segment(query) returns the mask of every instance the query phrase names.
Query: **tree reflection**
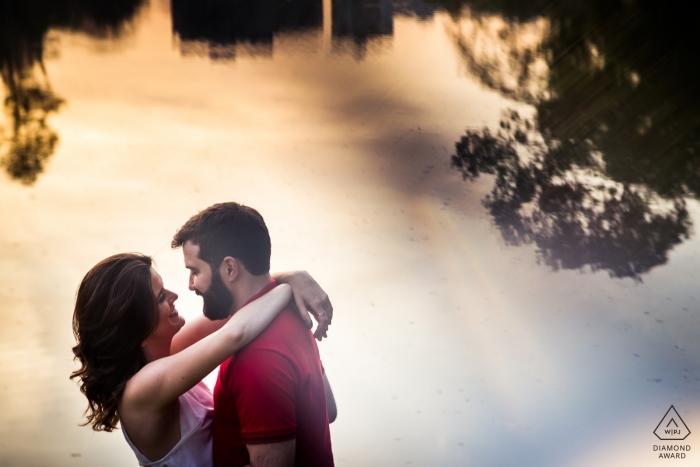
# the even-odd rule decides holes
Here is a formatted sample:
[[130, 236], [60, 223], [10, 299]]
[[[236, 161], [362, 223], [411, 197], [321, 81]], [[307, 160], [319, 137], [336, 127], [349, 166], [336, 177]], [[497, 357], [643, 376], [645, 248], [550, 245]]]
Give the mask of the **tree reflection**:
[[8, 148], [2, 158], [1, 163], [12, 178], [20, 181], [25, 184], [32, 184], [43, 170], [44, 162], [53, 154], [58, 138], [57, 133], [47, 125], [46, 120], [49, 114], [57, 110], [63, 100], [55, 95], [48, 86], [42, 86], [34, 82], [33, 76], [25, 71], [3, 70], [3, 80], [9, 91], [4, 103], [6, 112], [11, 115], [13, 126], [12, 134], [8, 139]]
[[456, 145], [457, 150], [451, 161], [466, 179], [474, 179], [485, 173], [495, 176], [494, 189], [482, 202], [493, 217], [506, 242], [515, 245], [534, 243], [538, 248], [539, 259], [554, 269], [579, 269], [588, 266], [593, 270], [607, 270], [611, 276], [639, 278], [641, 274], [667, 261], [667, 252], [689, 235], [690, 222], [683, 198], [661, 199], [645, 187], [613, 182], [605, 177], [597, 153], [572, 142], [561, 143], [555, 140], [540, 137], [533, 124], [523, 120], [514, 112], [501, 122], [501, 129], [495, 134], [488, 130], [468, 131]]
[[64, 100], [53, 92], [47, 78], [43, 61], [46, 34], [51, 27], [83, 32], [99, 38], [116, 38], [122, 34], [128, 20], [132, 19], [144, 0], [63, 0], [7, 0], [0, 2], [0, 73], [5, 89], [4, 110], [9, 120], [9, 129], [0, 128], [0, 163], [12, 178], [28, 185], [35, 182], [39, 174], [43, 172], [45, 162], [51, 157], [59, 140], [58, 135], [47, 123], [48, 116], [59, 109]]
[[[694, 59], [700, 40], [692, 24], [694, 16], [688, 5], [676, 0], [662, 3], [649, 1], [527, 2], [481, 0], [456, 15], [462, 5], [457, 0], [445, 4], [455, 13], [452, 34], [468, 68], [487, 86], [511, 98], [534, 105], [537, 110], [529, 130], [521, 120], [506, 119], [500, 132], [469, 131], [458, 144], [454, 162], [467, 179], [486, 172], [496, 175], [496, 187], [485, 203], [508, 243], [536, 243], [543, 261], [555, 268], [579, 268], [589, 264], [593, 269], [604, 269], [618, 277], [634, 277], [665, 261], [668, 250], [688, 236], [690, 221], [682, 199], [700, 194], [700, 121], [700, 65]], [[485, 36], [490, 48], [483, 47]]]

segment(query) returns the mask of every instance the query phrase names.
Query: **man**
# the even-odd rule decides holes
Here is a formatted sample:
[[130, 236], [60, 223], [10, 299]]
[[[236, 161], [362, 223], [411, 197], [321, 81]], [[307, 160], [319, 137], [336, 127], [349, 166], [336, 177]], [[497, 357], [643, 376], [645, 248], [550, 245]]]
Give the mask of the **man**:
[[[221, 365], [214, 392], [214, 458], [216, 467], [235, 467], [320, 466], [333, 466], [329, 424], [335, 417], [335, 406], [332, 393], [319, 358], [318, 349], [311, 333], [294, 311], [285, 308], [258, 338]], [[234, 203], [221, 203], [210, 207], [189, 219], [176, 233], [172, 243], [173, 248], [182, 246], [186, 266], [190, 272], [190, 289], [203, 297], [205, 317], [214, 320], [225, 319], [249, 302], [271, 290], [276, 285], [269, 272], [271, 248], [269, 233], [260, 214], [252, 208]], [[319, 339], [324, 336], [330, 317], [322, 310], [316, 335]]]

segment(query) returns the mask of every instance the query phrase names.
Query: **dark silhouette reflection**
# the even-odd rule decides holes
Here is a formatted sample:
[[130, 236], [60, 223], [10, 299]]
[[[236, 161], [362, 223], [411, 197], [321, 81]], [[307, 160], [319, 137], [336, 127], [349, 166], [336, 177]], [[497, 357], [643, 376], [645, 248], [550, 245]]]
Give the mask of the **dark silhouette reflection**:
[[332, 24], [333, 50], [337, 53], [350, 53], [360, 60], [366, 56], [371, 45], [381, 45], [386, 40], [392, 38], [394, 31], [394, 16], [408, 16], [423, 20], [431, 18], [434, 14], [435, 8], [422, 0], [332, 0]]
[[[215, 59], [234, 59], [237, 52], [237, 45], [243, 44], [247, 46], [246, 54], [263, 55], [271, 55], [273, 36], [279, 32], [300, 32], [321, 28], [323, 19], [322, 0], [301, 0], [297, 1], [283, 0], [172, 0], [171, 5], [172, 10], [173, 32], [179, 36], [183, 53], [198, 53], [203, 52]], [[205, 44], [203, 49], [198, 48], [198, 42]]]
[[35, 83], [32, 75], [3, 70], [3, 80], [9, 91], [4, 103], [6, 112], [10, 115], [13, 123], [12, 134], [3, 145], [3, 155], [0, 162], [12, 178], [20, 181], [25, 184], [32, 184], [43, 170], [44, 162], [53, 154], [58, 138], [57, 133], [47, 125], [46, 120], [49, 114], [57, 110], [61, 104], [63, 100], [55, 95], [48, 86]]
[[9, 127], [0, 129], [0, 163], [12, 178], [28, 185], [34, 183], [54, 151], [59, 138], [57, 134], [47, 123], [48, 116], [59, 109], [63, 100], [52, 91], [45, 70], [43, 61], [46, 34], [51, 27], [84, 32], [95, 37], [106, 38], [115, 38], [122, 34], [127, 21], [134, 17], [144, 0], [71, 0], [0, 0], [0, 71], [5, 89], [4, 110], [10, 122]]
[[[481, 173], [495, 173], [497, 186], [485, 203], [509, 243], [537, 243], [543, 261], [556, 268], [579, 268], [589, 264], [593, 269], [606, 269], [616, 277], [634, 277], [665, 261], [668, 250], [688, 236], [690, 222], [682, 199], [700, 194], [700, 64], [695, 59], [700, 42], [690, 5], [676, 0], [661, 3], [652, 1], [528, 2], [482, 0], [455, 16], [454, 39], [468, 67], [485, 85], [509, 97], [536, 106], [534, 121], [530, 126], [508, 119], [500, 134], [469, 131], [458, 145], [454, 163], [468, 179]], [[492, 47], [486, 53], [477, 39], [490, 38]], [[454, 14], [463, 6], [457, 1], [444, 3]], [[527, 44], [526, 38], [539, 34], [541, 41]], [[533, 154], [533, 161], [522, 162], [525, 152]], [[581, 177], [588, 171], [596, 176]]]
[[333, 0], [332, 12], [333, 22], [332, 32], [334, 39], [334, 48], [338, 51], [343, 51], [345, 43], [344, 39], [350, 39], [353, 45], [351, 50], [358, 58], [362, 58], [366, 54], [368, 42], [373, 39], [393, 35], [393, 5], [391, 0]]
[[536, 244], [539, 258], [554, 269], [580, 269], [588, 266], [593, 270], [607, 270], [612, 277], [629, 277], [637, 279], [645, 272], [667, 261], [667, 252], [689, 235], [690, 222], [683, 198], [661, 199], [645, 187], [613, 182], [605, 177], [599, 157], [587, 147], [570, 142], [563, 143], [547, 138], [542, 138], [530, 122], [521, 120], [517, 113], [512, 113], [509, 118], [501, 122], [501, 129], [495, 134], [488, 130], [468, 131], [456, 145], [457, 153], [452, 158], [452, 163], [466, 179], [473, 179], [483, 174], [495, 175], [495, 186], [483, 203], [493, 217], [506, 242], [511, 245]]
[[392, 7], [395, 15], [400, 15], [414, 17], [422, 20], [426, 20], [432, 18], [435, 12], [435, 8], [422, 0], [392, 0]]
[[206, 55], [213, 59], [232, 60], [240, 55], [253, 56], [272, 56], [274, 37], [281, 33], [298, 36], [306, 33], [328, 31], [334, 53], [351, 53], [360, 59], [364, 57], [371, 42], [391, 37], [393, 33], [393, 16], [397, 14], [414, 16], [423, 19], [433, 16], [434, 8], [425, 4], [422, 0], [330, 0], [325, 5], [331, 12], [325, 12], [328, 23], [324, 24], [324, 0], [203, 0], [171, 0], [173, 33], [180, 39], [180, 49], [183, 54]]

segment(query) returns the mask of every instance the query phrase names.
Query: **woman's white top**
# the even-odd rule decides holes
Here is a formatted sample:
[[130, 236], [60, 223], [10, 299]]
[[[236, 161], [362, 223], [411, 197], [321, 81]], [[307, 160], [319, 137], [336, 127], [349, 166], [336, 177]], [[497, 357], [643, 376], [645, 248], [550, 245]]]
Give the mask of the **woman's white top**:
[[181, 439], [165, 457], [156, 461], [151, 461], [142, 454], [132, 442], [122, 426], [122, 430], [126, 439], [136, 456], [140, 466], [157, 467], [213, 467], [213, 436], [212, 432], [213, 412], [213, 396], [205, 383], [201, 382], [179, 397], [180, 409], [180, 419]]

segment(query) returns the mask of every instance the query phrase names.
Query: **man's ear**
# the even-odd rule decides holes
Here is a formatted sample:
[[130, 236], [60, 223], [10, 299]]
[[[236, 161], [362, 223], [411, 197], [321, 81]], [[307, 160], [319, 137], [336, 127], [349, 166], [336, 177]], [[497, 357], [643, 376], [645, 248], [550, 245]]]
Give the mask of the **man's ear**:
[[220, 267], [220, 271], [222, 279], [226, 282], [232, 283], [237, 277], [239, 273], [240, 267], [239, 262], [233, 257], [228, 256], [223, 259]]

